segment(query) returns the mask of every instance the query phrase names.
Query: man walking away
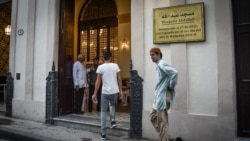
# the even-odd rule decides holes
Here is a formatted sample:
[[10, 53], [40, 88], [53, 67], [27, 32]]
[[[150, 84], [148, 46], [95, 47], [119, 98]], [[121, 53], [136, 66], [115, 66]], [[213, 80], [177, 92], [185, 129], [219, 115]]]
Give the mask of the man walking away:
[[111, 53], [109, 52], [105, 52], [104, 55], [104, 63], [98, 67], [96, 72], [97, 74], [97, 78], [95, 86], [95, 90], [93, 95], [92, 97], [93, 101], [96, 98], [99, 87], [102, 81], [102, 85], [101, 104], [101, 139], [106, 139], [106, 112], [109, 105], [110, 111], [110, 117], [111, 125], [110, 127], [111, 129], [116, 127], [115, 116], [115, 104], [118, 92], [119, 94], [119, 98], [121, 99], [123, 95], [122, 90], [122, 83], [121, 79], [120, 70], [117, 64], [111, 62]]

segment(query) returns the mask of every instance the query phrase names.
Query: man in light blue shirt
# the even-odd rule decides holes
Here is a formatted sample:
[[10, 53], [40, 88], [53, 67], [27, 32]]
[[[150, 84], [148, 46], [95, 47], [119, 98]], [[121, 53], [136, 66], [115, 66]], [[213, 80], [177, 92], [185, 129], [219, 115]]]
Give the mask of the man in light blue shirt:
[[161, 50], [157, 47], [151, 48], [150, 53], [150, 54], [152, 61], [156, 63], [157, 67], [156, 66], [157, 83], [155, 87], [155, 91], [154, 93], [155, 95], [153, 105], [153, 109], [150, 115], [152, 124], [155, 128], [156, 130], [159, 134], [159, 141], [169, 141], [171, 140], [169, 135], [168, 134], [168, 115], [167, 111], [170, 107], [174, 97], [175, 91], [174, 89], [177, 83], [178, 75], [178, 71], [169, 65], [163, 60], [162, 59], [162, 55]]
[[87, 74], [90, 70], [91, 69], [86, 69], [83, 64], [84, 60], [84, 56], [81, 54], [78, 55], [78, 60], [74, 63], [73, 68], [73, 75], [74, 87], [76, 92], [75, 99], [75, 112], [78, 114], [83, 114], [84, 112], [84, 108], [82, 110], [82, 106], [84, 107], [83, 98], [85, 88], [87, 84]]

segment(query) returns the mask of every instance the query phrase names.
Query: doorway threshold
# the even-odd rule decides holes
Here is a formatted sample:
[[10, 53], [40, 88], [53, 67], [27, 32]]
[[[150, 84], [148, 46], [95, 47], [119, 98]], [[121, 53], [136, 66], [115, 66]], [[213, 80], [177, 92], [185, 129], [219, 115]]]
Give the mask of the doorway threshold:
[[[87, 112], [82, 115], [78, 114], [70, 114], [54, 118], [53, 117], [55, 126], [56, 125], [68, 127], [72, 128], [79, 129], [96, 133], [100, 133], [101, 129], [100, 114], [100, 112], [94, 111], [92, 112]], [[114, 136], [120, 136], [118, 137], [124, 136], [122, 137], [127, 137], [129, 136], [130, 120], [130, 113], [120, 113], [116, 112], [116, 120], [117, 126], [115, 129], [111, 129], [109, 128], [110, 124], [109, 112], [107, 112], [106, 119], [107, 133]]]
[[235, 141], [250, 141], [250, 138], [237, 137], [239, 138], [235, 139], [233, 140]]

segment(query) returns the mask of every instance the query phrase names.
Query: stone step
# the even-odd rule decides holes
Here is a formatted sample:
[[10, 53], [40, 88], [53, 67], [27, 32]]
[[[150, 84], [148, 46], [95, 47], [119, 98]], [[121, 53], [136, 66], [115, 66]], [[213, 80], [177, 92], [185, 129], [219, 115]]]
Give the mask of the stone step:
[[0, 110], [0, 115], [5, 115], [6, 113], [6, 111], [2, 110]]
[[[101, 132], [100, 119], [96, 118], [88, 117], [83, 116], [85, 115], [69, 114], [71, 115], [62, 116], [54, 118], [54, 124], [59, 126], [63, 126], [82, 130], [96, 133], [100, 133]], [[111, 129], [109, 128], [110, 124], [108, 120], [107, 121], [107, 134], [109, 135], [121, 137], [128, 138], [129, 136], [129, 127], [130, 123], [126, 121], [120, 121], [116, 120], [117, 124], [117, 126], [115, 129]]]
[[250, 141], [250, 138], [243, 138], [239, 137], [239, 138], [233, 140], [236, 141]]

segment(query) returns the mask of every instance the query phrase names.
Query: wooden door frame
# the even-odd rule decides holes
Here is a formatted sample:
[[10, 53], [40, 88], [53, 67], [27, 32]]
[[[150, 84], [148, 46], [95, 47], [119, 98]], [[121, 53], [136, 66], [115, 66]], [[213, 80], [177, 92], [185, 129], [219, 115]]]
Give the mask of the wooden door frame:
[[[59, 81], [58, 86], [58, 96], [59, 100], [58, 107], [58, 115], [63, 115], [74, 112], [74, 107], [70, 110], [65, 111], [65, 92], [66, 94], [64, 87], [66, 82], [65, 81], [65, 68], [66, 64], [65, 62], [67, 54], [66, 50], [71, 52], [72, 61], [73, 59], [73, 55], [74, 35], [73, 36], [74, 30], [71, 32], [73, 32], [72, 35], [68, 34], [67, 35], [68, 31], [66, 29], [67, 24], [67, 16], [65, 16], [65, 12], [70, 13], [70, 12], [64, 7], [69, 6], [69, 1], [65, 0], [60, 0], [60, 7], [59, 30], [59, 53], [58, 58], [59, 56], [58, 63], [59, 64], [58, 67], [59, 67], [58, 72], [58, 77]], [[73, 6], [73, 10], [74, 8], [74, 6], [75, 0], [71, 1], [70, 1]], [[74, 21], [73, 19], [72, 28], [73, 30], [74, 28]], [[74, 91], [73, 90], [72, 94], [74, 98]], [[75, 100], [71, 101], [74, 105], [74, 101]], [[70, 47], [69, 43], [71, 43], [71, 46], [73, 47]], [[74, 14], [72, 15], [74, 20]], [[73, 85], [72, 88], [74, 90]]]

